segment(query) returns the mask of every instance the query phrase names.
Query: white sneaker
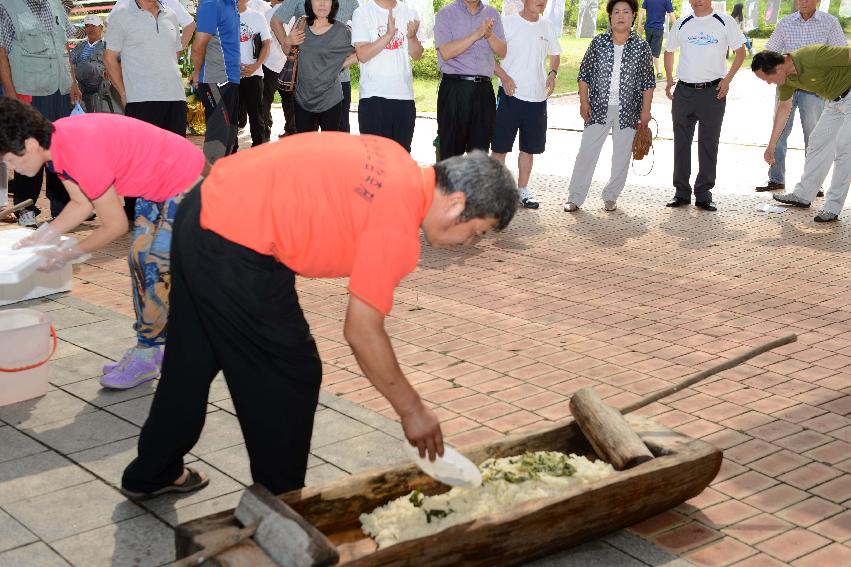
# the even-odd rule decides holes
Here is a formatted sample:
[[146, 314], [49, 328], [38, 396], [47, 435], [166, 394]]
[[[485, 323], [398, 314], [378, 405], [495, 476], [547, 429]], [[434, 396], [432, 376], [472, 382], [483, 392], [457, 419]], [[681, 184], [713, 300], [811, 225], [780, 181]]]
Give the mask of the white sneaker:
[[18, 222], [19, 226], [36, 228], [38, 225], [35, 212], [30, 210], [24, 210], [17, 214], [18, 218]]
[[609, 212], [614, 211], [617, 209], [616, 202], [614, 201], [604, 201], [604, 210]]
[[565, 212], [574, 212], [578, 210], [579, 208], [577, 205], [571, 202], [565, 202], [563, 206]]

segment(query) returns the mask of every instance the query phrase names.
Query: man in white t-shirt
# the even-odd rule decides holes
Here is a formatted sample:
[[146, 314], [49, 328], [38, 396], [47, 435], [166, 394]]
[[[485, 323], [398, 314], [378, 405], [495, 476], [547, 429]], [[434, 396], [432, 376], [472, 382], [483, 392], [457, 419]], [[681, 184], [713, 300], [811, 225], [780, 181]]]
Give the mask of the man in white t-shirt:
[[[263, 75], [262, 107], [265, 124], [264, 139], [270, 141], [273, 122], [271, 111], [271, 106], [274, 100], [274, 95], [277, 90], [278, 77], [286, 62], [286, 57], [277, 38], [272, 34], [269, 53], [262, 65]], [[247, 8], [261, 12], [269, 24], [277, 8], [283, 0], [272, 0], [268, 2], [261, 0], [250, 0]]]
[[250, 0], [238, 0], [237, 7], [240, 18], [240, 62], [239, 111], [238, 126], [242, 128], [249, 123], [253, 147], [266, 142], [266, 120], [263, 110], [263, 64], [271, 49], [271, 34], [268, 23], [263, 14], [248, 7]]
[[[160, 0], [161, 4], [174, 12], [181, 28], [181, 42], [183, 49], [186, 49], [193, 36], [196, 26], [193, 16], [189, 14], [184, 5], [178, 0]], [[135, 0], [117, 0], [107, 17], [107, 25], [108, 25], [113, 11], [122, 6]]]
[[[506, 154], [512, 150], [516, 136], [519, 130], [518, 184], [521, 203], [525, 208], [538, 209], [539, 203], [528, 186], [534, 155], [545, 151], [547, 124], [547, 98], [553, 92], [560, 62], [561, 47], [549, 21], [541, 17], [546, 7], [547, 0], [525, 0], [520, 12], [501, 18], [508, 47], [507, 54], [495, 68], [495, 74], [500, 79], [495, 127], [491, 148], [493, 157], [504, 163]], [[545, 71], [546, 56], [549, 56], [549, 71]]]
[[355, 48], [360, 64], [360, 97], [358, 111], [359, 130], [361, 134], [372, 134], [393, 139], [410, 152], [416, 116], [412, 71], [410, 61], [420, 59], [423, 53], [422, 36], [420, 29], [420, 18], [413, 8], [396, 0], [374, 0], [355, 9], [352, 20], [352, 43]]
[[[710, 0], [688, 0], [694, 13], [676, 20], [667, 38], [664, 62], [667, 79], [666, 94], [673, 101], [672, 110], [674, 137], [674, 163], [673, 182], [676, 195], [665, 206], [674, 207], [690, 204], [692, 191], [691, 182], [691, 150], [695, 126], [699, 122], [698, 141], [699, 170], [694, 186], [695, 206], [708, 211], [717, 211], [717, 206], [712, 200], [711, 189], [715, 186], [718, 145], [730, 83], [743, 62], [745, 55], [744, 39], [737, 22], [729, 15], [715, 13]], [[672, 95], [674, 51], [680, 49], [676, 89]], [[730, 70], [726, 70], [726, 53], [728, 48], [736, 53]]]

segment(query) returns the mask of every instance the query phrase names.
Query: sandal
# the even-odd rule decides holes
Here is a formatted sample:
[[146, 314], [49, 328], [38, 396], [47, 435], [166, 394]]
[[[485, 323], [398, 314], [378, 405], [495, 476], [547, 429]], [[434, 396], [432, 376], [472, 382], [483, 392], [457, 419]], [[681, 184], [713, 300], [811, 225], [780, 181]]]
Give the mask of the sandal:
[[186, 480], [180, 484], [172, 484], [151, 492], [144, 493], [140, 492], [134, 492], [121, 487], [120, 492], [129, 499], [135, 501], [147, 500], [161, 495], [173, 493], [182, 494], [193, 492], [201, 489], [205, 487], [209, 484], [209, 478], [204, 477], [197, 471], [186, 466], [185, 469], [188, 473]]

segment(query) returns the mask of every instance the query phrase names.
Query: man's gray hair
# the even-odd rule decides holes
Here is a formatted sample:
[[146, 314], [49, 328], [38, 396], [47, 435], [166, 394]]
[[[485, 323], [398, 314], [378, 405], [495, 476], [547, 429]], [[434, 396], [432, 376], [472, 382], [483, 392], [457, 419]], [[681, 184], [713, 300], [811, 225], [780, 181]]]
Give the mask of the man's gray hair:
[[443, 193], [463, 192], [466, 198], [466, 205], [461, 218], [465, 221], [478, 218], [495, 218], [499, 221], [495, 230], [502, 230], [510, 223], [516, 211], [519, 197], [516, 181], [510, 171], [502, 164], [481, 151], [475, 150], [466, 155], [452, 157], [434, 164], [437, 185]]

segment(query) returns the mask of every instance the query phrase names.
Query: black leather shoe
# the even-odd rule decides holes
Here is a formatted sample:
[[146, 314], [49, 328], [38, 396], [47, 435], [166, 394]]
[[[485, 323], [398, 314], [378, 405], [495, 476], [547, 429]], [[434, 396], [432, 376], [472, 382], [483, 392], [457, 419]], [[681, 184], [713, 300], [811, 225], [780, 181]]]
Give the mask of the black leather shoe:
[[703, 202], [695, 202], [695, 207], [708, 211], [717, 211], [717, 207], [715, 203], [711, 201], [707, 201]]
[[781, 190], [785, 189], [785, 183], [777, 183], [772, 181], [768, 181], [768, 183], [764, 186], [759, 186], [755, 188], [756, 192], [761, 192], [777, 190]]
[[668, 202], [664, 206], [673, 208], [678, 207], [684, 205], [690, 205], [690, 200], [680, 198], [676, 196]]

